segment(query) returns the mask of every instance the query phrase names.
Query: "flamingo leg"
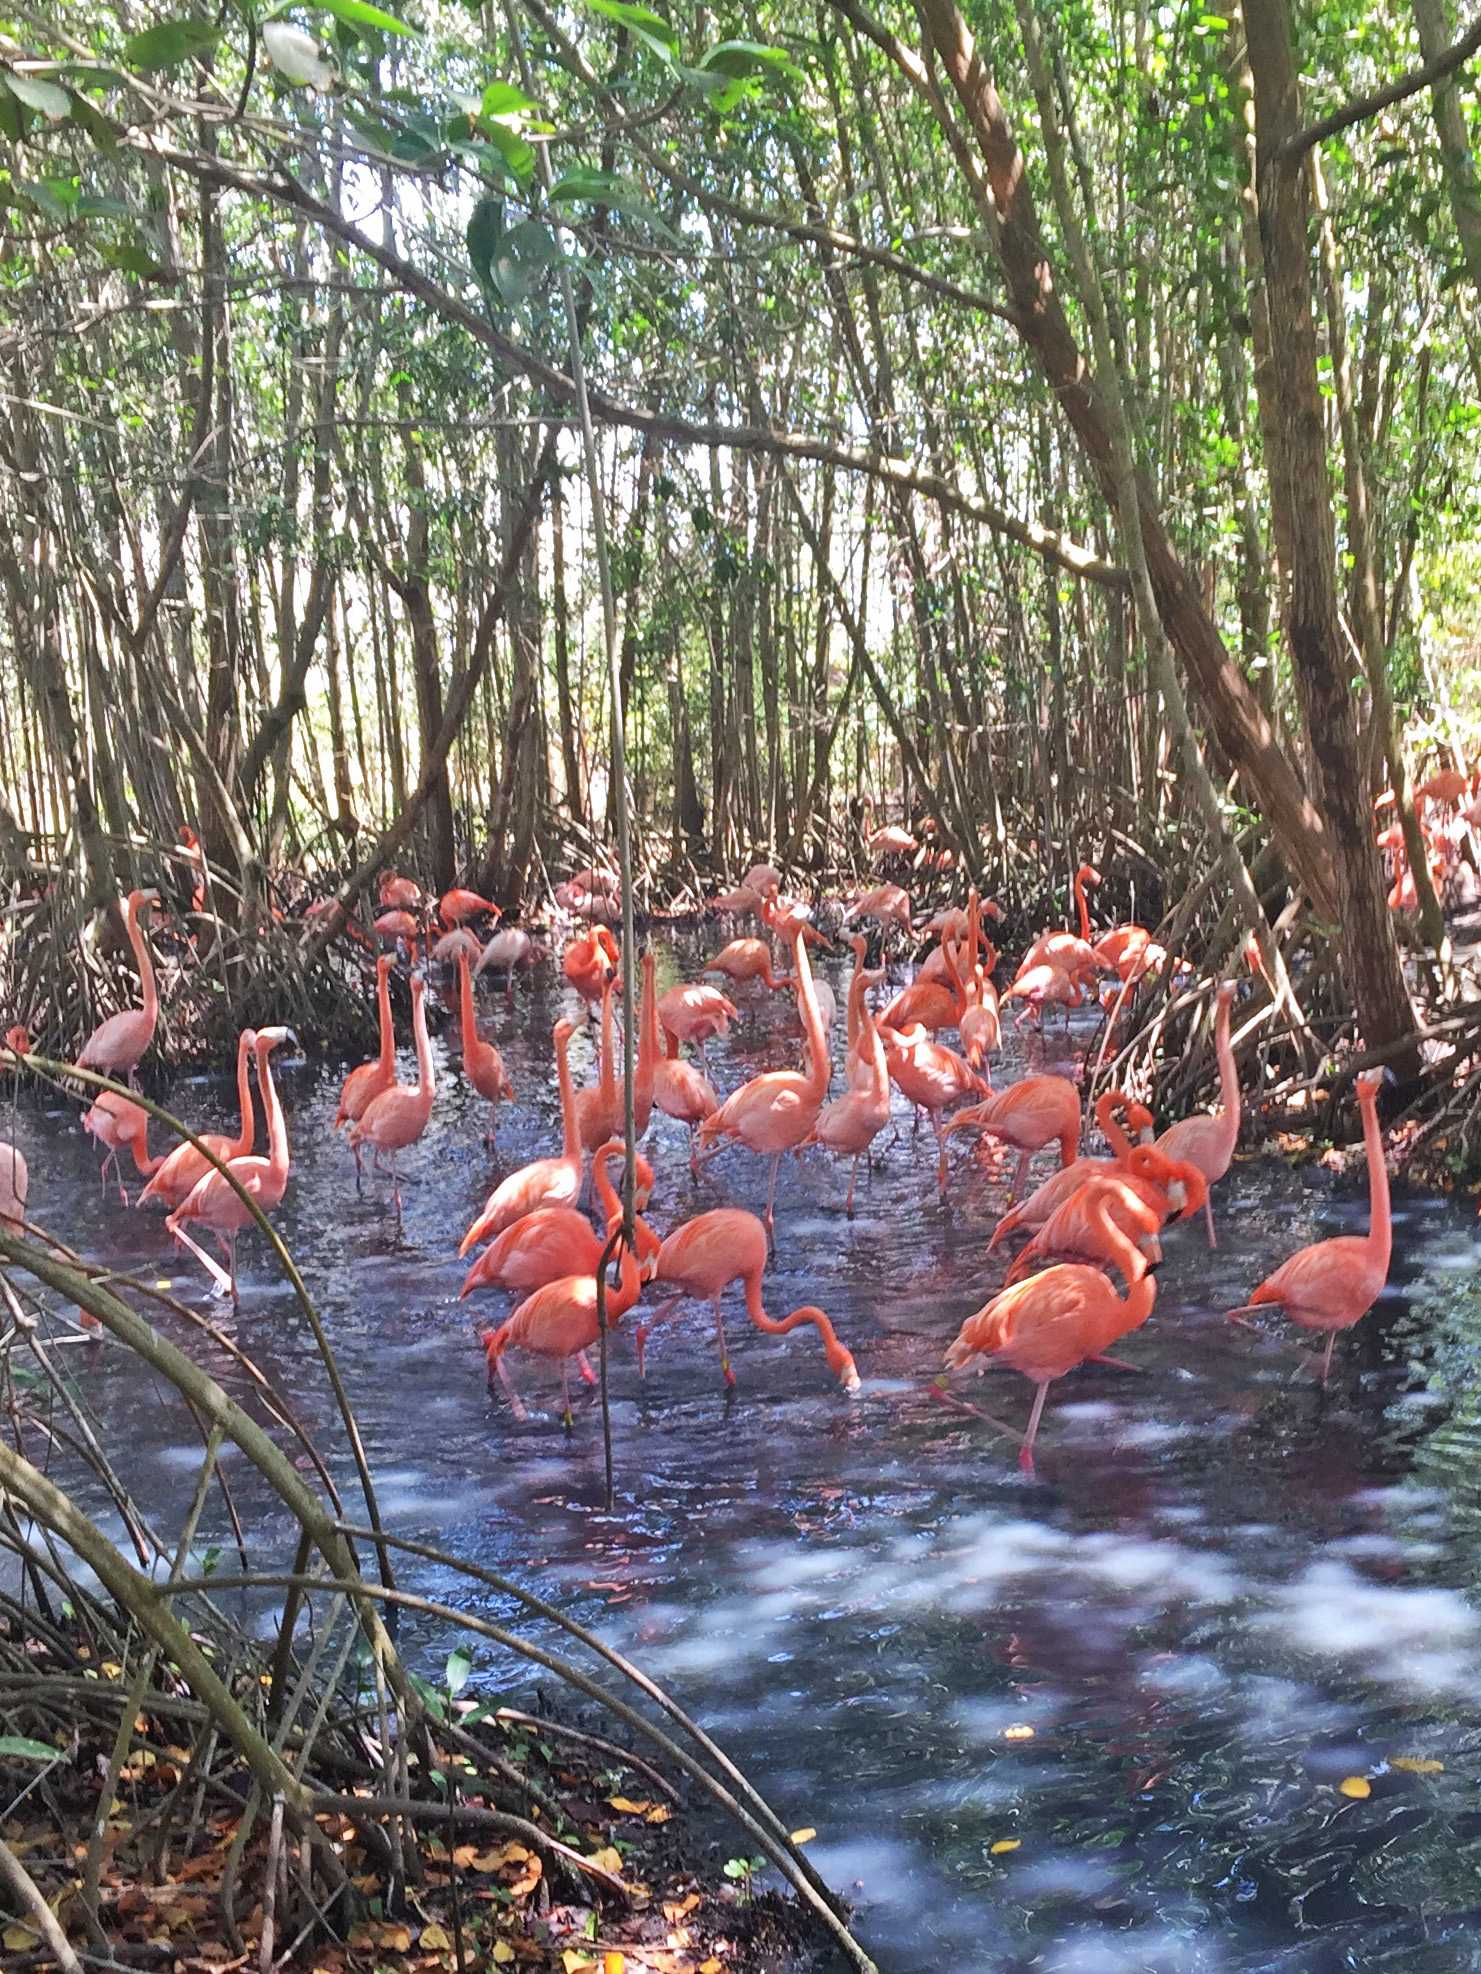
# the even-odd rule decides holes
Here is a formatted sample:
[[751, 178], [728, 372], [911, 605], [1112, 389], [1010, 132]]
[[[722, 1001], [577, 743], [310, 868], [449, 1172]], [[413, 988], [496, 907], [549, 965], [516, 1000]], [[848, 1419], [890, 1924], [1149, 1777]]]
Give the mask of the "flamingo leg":
[[516, 1421], [522, 1424], [526, 1422], [528, 1417], [527, 1411], [517, 1392], [503, 1357], [501, 1354], [496, 1363], [496, 1372], [510, 1405], [511, 1411]]
[[191, 1251], [215, 1284], [218, 1293], [227, 1294], [232, 1292], [232, 1280], [215, 1260], [189, 1235], [179, 1227], [173, 1227], [171, 1231], [178, 1242]]
[[736, 1379], [729, 1361], [727, 1344], [720, 1300], [718, 1296], [714, 1300], [713, 1304], [717, 1341], [721, 1366], [727, 1388], [732, 1390], [736, 1384]]
[[697, 1145], [696, 1126], [692, 1123], [688, 1126], [690, 1150], [689, 1159], [692, 1178], [698, 1179], [699, 1174], [699, 1163]]
[[1026, 1178], [1032, 1155], [1030, 1151], [1025, 1150], [1020, 1153], [1009, 1198], [1009, 1206], [1015, 1203]]
[[569, 1390], [569, 1359], [561, 1359], [562, 1417], [563, 1427], [568, 1436], [574, 1431], [574, 1421]]
[[860, 1159], [857, 1154], [852, 1161], [850, 1181], [846, 1202], [846, 1217], [852, 1220], [854, 1212], [854, 1199]]
[[1326, 1348], [1322, 1360], [1320, 1378], [1323, 1385], [1327, 1382], [1331, 1368], [1337, 1332], [1333, 1330], [1328, 1333]]
[[1205, 1197], [1203, 1209], [1208, 1238], [1208, 1246], [1212, 1249], [1217, 1246], [1217, 1241], [1211, 1205], [1211, 1197]]
[[1048, 1380], [1037, 1384], [1035, 1399], [1019, 1458], [1020, 1467], [1025, 1474], [1032, 1475], [1035, 1471], [1033, 1449], [1049, 1387]]
[[947, 1184], [947, 1153], [945, 1139], [943, 1133], [943, 1120], [940, 1111], [932, 1111], [932, 1122], [938, 1146], [938, 1187], [941, 1198], [945, 1199]]
[[777, 1153], [772, 1156], [766, 1210], [764, 1218], [769, 1240], [774, 1250], [774, 1201], [781, 1154]]
[[936, 1380], [929, 1389], [932, 1396], [939, 1402], [955, 1410], [969, 1415], [986, 1423], [996, 1431], [1022, 1444], [1023, 1435], [1015, 1429], [950, 1391], [941, 1380]]
[[1132, 1372], [1140, 1372], [1145, 1368], [1132, 1362], [1110, 1354], [1099, 1353], [1092, 1356], [1089, 1361], [1113, 1367], [1122, 1370]]
[[358, 1141], [352, 1137], [350, 1142], [355, 1164], [357, 1193], [363, 1193], [363, 1164], [362, 1155]]
[[585, 1351], [581, 1351], [576, 1354], [577, 1367], [582, 1380], [588, 1386], [595, 1386], [599, 1381], [596, 1373], [593, 1369]]
[[683, 1300], [682, 1295], [675, 1295], [663, 1304], [646, 1324], [640, 1324], [635, 1331], [635, 1348], [640, 1377], [645, 1376], [645, 1352], [647, 1337], [659, 1324], [669, 1319]]

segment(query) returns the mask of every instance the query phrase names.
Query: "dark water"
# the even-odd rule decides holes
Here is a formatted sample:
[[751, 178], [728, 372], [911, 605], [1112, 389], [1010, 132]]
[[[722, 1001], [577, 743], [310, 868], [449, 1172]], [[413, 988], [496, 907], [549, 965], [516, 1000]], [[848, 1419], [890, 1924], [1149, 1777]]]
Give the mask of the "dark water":
[[[1210, 1254], [1199, 1226], [1171, 1234], [1153, 1321], [1125, 1347], [1141, 1374], [1089, 1367], [1055, 1388], [1034, 1483], [1020, 1478], [1009, 1443], [926, 1396], [946, 1341], [1001, 1280], [981, 1254], [1006, 1182], [959, 1152], [949, 1205], [937, 1203], [930, 1134], [885, 1139], [853, 1224], [840, 1211], [847, 1173], [819, 1152], [783, 1166], [769, 1309], [822, 1302], [856, 1355], [865, 1388], [847, 1400], [810, 1339], [758, 1336], [737, 1308], [728, 1326], [740, 1388], [727, 1402], [703, 1309], [659, 1331], [640, 1386], [626, 1339], [615, 1346], [618, 1511], [602, 1514], [599, 1417], [583, 1394], [572, 1439], [559, 1430], [549, 1367], [516, 1361], [529, 1426], [487, 1395], [455, 1241], [499, 1174], [556, 1144], [549, 1029], [562, 1000], [549, 982], [508, 1014], [501, 997], [485, 1005], [522, 1097], [484, 1148], [485, 1107], [448, 1073], [427, 1139], [407, 1159], [405, 1226], [398, 1236], [382, 1186], [356, 1197], [349, 1152], [327, 1132], [343, 1065], [309, 1062], [283, 1070], [295, 1172], [279, 1222], [315, 1293], [354, 1397], [389, 1525], [520, 1575], [634, 1653], [726, 1742], [793, 1826], [814, 1825], [813, 1858], [858, 1904], [857, 1928], [888, 1967], [1099, 1973], [1481, 1967], [1481, 1649], [1476, 1356], [1481, 1323], [1476, 1219], [1464, 1207], [1398, 1191], [1392, 1284], [1371, 1317], [1340, 1343], [1333, 1386], [1322, 1394], [1285, 1351], [1227, 1327], [1221, 1315], [1300, 1242], [1366, 1224], [1363, 1185], [1241, 1161], [1217, 1192], [1221, 1245]], [[88, 1146], [65, 1117], [22, 1111], [16, 1129], [32, 1166], [32, 1211], [88, 1253], [197, 1291], [156, 1221], [100, 1198]], [[100, 1346], [69, 1358], [140, 1501], [171, 1528], [192, 1487], [200, 1443], [162, 1391], [119, 1351]], [[331, 1446], [337, 1442], [324, 1380], [294, 1303], [247, 1236], [238, 1338]], [[708, 1204], [763, 1202], [763, 1165], [730, 1148], [692, 1185], [683, 1129], [656, 1115], [647, 1147], [659, 1174], [651, 1217], [662, 1230]], [[731, 1049], [711, 1053], [721, 1089], [798, 1053], [790, 1003], [749, 991]], [[289, 1536], [236, 1466], [260, 1562], [287, 1563]], [[1030, 1387], [1001, 1372], [966, 1387], [986, 1408], [1022, 1422]], [[230, 1100], [225, 1077], [170, 1092], [191, 1117], [210, 1123]], [[408, 1572], [403, 1580], [482, 1608], [475, 1588]], [[413, 1637], [438, 1662], [453, 1639]], [[572, 1048], [579, 1082], [592, 1073], [583, 1040]], [[1360, 1800], [1336, 1786], [1357, 1775], [1371, 1786]], [[1024, 1067], [1014, 1043], [998, 1080]]]

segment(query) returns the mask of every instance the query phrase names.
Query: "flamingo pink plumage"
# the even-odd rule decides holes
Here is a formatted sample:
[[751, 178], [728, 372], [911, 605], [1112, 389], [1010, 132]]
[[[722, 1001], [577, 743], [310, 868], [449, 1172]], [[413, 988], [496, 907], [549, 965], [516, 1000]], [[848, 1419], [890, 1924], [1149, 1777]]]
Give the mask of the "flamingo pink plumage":
[[524, 1215], [544, 1205], [575, 1206], [580, 1196], [584, 1177], [583, 1153], [576, 1121], [575, 1096], [567, 1055], [568, 1045], [575, 1030], [574, 1024], [564, 1019], [555, 1023], [553, 1035], [562, 1116], [563, 1150], [559, 1157], [538, 1159], [506, 1176], [488, 1197], [483, 1208], [464, 1234], [458, 1250], [460, 1257], [478, 1243], [492, 1239]]
[[[1235, 982], [1225, 980], [1218, 989], [1215, 1034], [1222, 1103], [1220, 1109], [1210, 1115], [1199, 1115], [1175, 1122], [1156, 1141], [1156, 1148], [1172, 1159], [1187, 1161], [1197, 1165], [1211, 1185], [1220, 1181], [1228, 1171], [1238, 1139], [1241, 1109], [1239, 1081], [1230, 1032], [1231, 1010], [1236, 991]], [[1211, 1203], [1204, 1202], [1209, 1247], [1217, 1245]]]
[[[194, 1253], [221, 1292], [230, 1294], [234, 1304], [238, 1298], [235, 1261], [236, 1234], [253, 1219], [249, 1209], [220, 1171], [208, 1171], [165, 1222], [171, 1234]], [[254, 1048], [257, 1077], [267, 1118], [269, 1146], [268, 1156], [252, 1155], [233, 1160], [226, 1169], [265, 1215], [271, 1212], [282, 1202], [290, 1172], [290, 1154], [284, 1114], [270, 1071], [269, 1055], [281, 1042], [297, 1043], [292, 1030], [282, 1025], [258, 1030]], [[188, 1221], [210, 1228], [227, 1257], [228, 1267], [224, 1271], [183, 1229]]]
[[[256, 1038], [253, 1030], [244, 1028], [239, 1037], [237, 1056], [237, 1088], [240, 1122], [235, 1139], [216, 1133], [199, 1133], [200, 1141], [223, 1163], [251, 1153], [255, 1139], [255, 1118], [251, 1094], [250, 1067]], [[213, 1166], [204, 1153], [188, 1142], [180, 1144], [163, 1161], [135, 1203], [140, 1206], [150, 1199], [161, 1199], [170, 1210], [179, 1205]]]
[[160, 902], [160, 893], [153, 889], [136, 889], [127, 896], [124, 928], [139, 971], [143, 1006], [119, 1012], [105, 1019], [94, 1030], [77, 1058], [77, 1065], [110, 1076], [122, 1076], [132, 1083], [138, 1064], [153, 1042], [158, 1016], [158, 1001], [154, 965], [140, 920], [143, 909]]

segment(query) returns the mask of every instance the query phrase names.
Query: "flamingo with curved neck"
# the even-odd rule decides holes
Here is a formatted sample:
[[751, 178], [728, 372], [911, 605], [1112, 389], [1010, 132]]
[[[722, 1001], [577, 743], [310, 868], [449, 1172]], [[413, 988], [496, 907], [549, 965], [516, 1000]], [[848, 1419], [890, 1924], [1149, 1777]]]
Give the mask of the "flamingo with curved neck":
[[458, 1250], [460, 1257], [478, 1243], [493, 1239], [526, 1214], [546, 1205], [576, 1206], [581, 1193], [584, 1176], [583, 1152], [577, 1124], [575, 1094], [566, 1051], [576, 1026], [564, 1018], [555, 1023], [553, 1037], [562, 1116], [563, 1150], [559, 1157], [538, 1159], [506, 1176], [493, 1191], [463, 1237]]
[[[474, 1001], [471, 966], [466, 951], [458, 954], [461, 1042], [464, 1071], [475, 1090], [494, 1106], [501, 1100], [514, 1101], [514, 1090], [507, 1077], [499, 1049], [479, 1035]], [[485, 1139], [490, 1142], [496, 1133], [492, 1117]]]
[[100, 1167], [100, 1185], [106, 1187], [108, 1169], [111, 1164], [118, 1182], [122, 1204], [129, 1202], [119, 1166], [119, 1152], [128, 1149], [141, 1176], [154, 1175], [164, 1162], [164, 1154], [150, 1156], [147, 1145], [148, 1113], [128, 1098], [110, 1091], [99, 1094], [82, 1119], [82, 1128], [107, 1149]]
[[351, 1145], [371, 1144], [377, 1169], [381, 1169], [384, 1155], [389, 1152], [395, 1210], [399, 1219], [402, 1208], [399, 1173], [396, 1155], [422, 1136], [429, 1122], [436, 1091], [436, 1080], [425, 1010], [426, 980], [418, 973], [411, 981], [413, 1031], [416, 1045], [417, 1081], [412, 1086], [397, 1082], [373, 1098], [351, 1130]]
[[160, 903], [160, 893], [154, 889], [136, 889], [128, 894], [125, 915], [126, 934], [139, 971], [143, 1006], [113, 1014], [97, 1026], [76, 1059], [79, 1066], [112, 1076], [122, 1076], [132, 1084], [136, 1079], [137, 1066], [154, 1039], [159, 1007], [154, 966], [140, 918], [143, 908]]
[[[622, 1222], [622, 1201], [610, 1179], [608, 1165], [624, 1156], [624, 1143], [614, 1139], [600, 1147], [592, 1162], [593, 1187], [601, 1213], [604, 1232], [595, 1232], [584, 1214], [572, 1207], [542, 1206], [509, 1226], [471, 1263], [460, 1291], [460, 1300], [479, 1288], [496, 1287], [529, 1293], [569, 1274], [594, 1273], [608, 1239]], [[635, 1221], [636, 1254], [644, 1265], [660, 1250], [657, 1235], [640, 1216]], [[638, 1154], [635, 1208], [645, 1207], [653, 1184], [653, 1170], [646, 1158]]]
[[[237, 1090], [240, 1118], [239, 1132], [234, 1139], [215, 1133], [198, 1134], [203, 1145], [223, 1163], [251, 1154], [255, 1140], [255, 1117], [251, 1094], [251, 1061], [256, 1039], [254, 1030], [245, 1029], [240, 1033], [237, 1054]], [[189, 1143], [182, 1143], [166, 1157], [135, 1203], [141, 1207], [149, 1199], [161, 1199], [170, 1209], [180, 1204], [207, 1172], [214, 1169], [205, 1153]]]
[[[169, 1232], [198, 1258], [220, 1293], [229, 1293], [234, 1304], [238, 1299], [235, 1252], [237, 1233], [253, 1219], [250, 1210], [220, 1171], [208, 1171], [166, 1221]], [[284, 1113], [270, 1070], [270, 1051], [285, 1041], [298, 1046], [293, 1031], [284, 1025], [258, 1030], [254, 1048], [256, 1072], [267, 1120], [269, 1148], [267, 1156], [249, 1155], [232, 1160], [227, 1169], [243, 1190], [265, 1215], [281, 1204], [290, 1174], [290, 1153]], [[227, 1258], [227, 1270], [223, 1270], [183, 1229], [187, 1221], [209, 1228]]]
[[578, 1091], [576, 1099], [578, 1128], [583, 1150], [593, 1152], [622, 1127], [623, 1093], [617, 1074], [613, 1000], [617, 984], [615, 978], [609, 978], [603, 986], [601, 996], [601, 1036], [597, 1085]]
[[1110, 1160], [1089, 1156], [1073, 1157], [1017, 1207], [1010, 1208], [1000, 1219], [988, 1245], [989, 1253], [1015, 1228], [1038, 1229], [1089, 1179], [1127, 1168], [1135, 1146], [1117, 1114], [1124, 1110], [1128, 1126], [1137, 1133], [1137, 1145], [1150, 1145], [1152, 1120], [1150, 1111], [1119, 1089], [1109, 1088], [1097, 1098], [1094, 1113], [1098, 1128], [1111, 1146], [1112, 1156]]
[[[490, 1382], [497, 1373], [517, 1420], [523, 1421], [527, 1415], [504, 1362], [505, 1352], [514, 1347], [560, 1361], [562, 1385], [562, 1416], [567, 1432], [573, 1427], [568, 1380], [569, 1359], [575, 1357], [587, 1383], [596, 1382], [583, 1353], [599, 1341], [600, 1327], [595, 1274], [567, 1274], [533, 1291], [498, 1329], [483, 1335]], [[637, 1260], [625, 1243], [619, 1243], [619, 1285], [606, 1291], [605, 1314], [609, 1329], [635, 1304], [642, 1286]]]
[[[1241, 1111], [1239, 1077], [1230, 1034], [1231, 1011], [1236, 992], [1234, 981], [1223, 981], [1218, 990], [1215, 1030], [1215, 1043], [1220, 1075], [1221, 1108], [1210, 1115], [1197, 1115], [1172, 1124], [1156, 1141], [1157, 1148], [1170, 1158], [1198, 1165], [1211, 1187], [1227, 1174], [1238, 1139]], [[1204, 1211], [1209, 1247], [1217, 1246], [1211, 1202], [1206, 1201]]]
[[[374, 1098], [395, 1083], [395, 1042], [389, 991], [389, 978], [395, 963], [393, 954], [383, 953], [376, 961], [378, 1028], [378, 1052], [376, 1057], [350, 1071], [343, 1084], [332, 1127], [336, 1132], [346, 1124], [356, 1124]], [[358, 1184], [362, 1170], [361, 1153], [352, 1133], [350, 1141], [355, 1160]]]

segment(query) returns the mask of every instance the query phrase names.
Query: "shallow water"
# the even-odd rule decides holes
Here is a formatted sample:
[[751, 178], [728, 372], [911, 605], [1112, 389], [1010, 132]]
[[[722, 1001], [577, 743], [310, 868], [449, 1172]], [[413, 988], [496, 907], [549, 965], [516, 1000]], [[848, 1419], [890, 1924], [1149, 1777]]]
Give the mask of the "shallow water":
[[[1123, 1346], [1137, 1373], [1090, 1366], [1055, 1387], [1034, 1482], [1020, 1477], [1010, 1443], [928, 1395], [946, 1343], [1002, 1278], [981, 1250], [1006, 1193], [1005, 1169], [955, 1150], [950, 1202], [937, 1201], [931, 1136], [884, 1138], [852, 1224], [841, 1213], [848, 1173], [820, 1152], [783, 1165], [768, 1309], [821, 1302], [858, 1359], [863, 1393], [840, 1394], [811, 1336], [759, 1336], [736, 1303], [728, 1328], [739, 1389], [726, 1398], [706, 1312], [698, 1307], [657, 1333], [641, 1385], [626, 1337], [613, 1344], [617, 1512], [601, 1512], [601, 1423], [585, 1392], [568, 1439], [547, 1366], [516, 1362], [528, 1426], [487, 1393], [475, 1333], [506, 1301], [458, 1304], [457, 1238], [497, 1178], [558, 1138], [548, 1033], [565, 1001], [546, 971], [534, 991], [483, 1003], [521, 1097], [485, 1148], [486, 1109], [451, 1068], [408, 1172], [399, 1232], [382, 1181], [357, 1195], [348, 1151], [327, 1129], [344, 1065], [307, 1062], [281, 1069], [295, 1170], [279, 1223], [316, 1296], [357, 1408], [388, 1526], [517, 1574], [633, 1653], [724, 1741], [792, 1826], [814, 1825], [813, 1859], [857, 1904], [856, 1929], [890, 1969], [1048, 1969], [1054, 1974], [1481, 1967], [1481, 1629], [1475, 1483], [1481, 1243], [1470, 1211], [1399, 1188], [1390, 1289], [1339, 1352], [1325, 1393], [1276, 1341], [1231, 1330], [1221, 1314], [1302, 1241], [1366, 1225], [1364, 1184], [1242, 1160], [1217, 1191], [1218, 1249], [1193, 1225], [1170, 1234], [1153, 1320]], [[99, 1194], [91, 1148], [66, 1113], [21, 1108], [14, 1129], [32, 1165], [32, 1212], [84, 1251], [208, 1301], [154, 1219]], [[106, 1345], [68, 1358], [139, 1501], [169, 1530], [190, 1494], [200, 1441], [138, 1364]], [[292, 1299], [248, 1235], [236, 1339], [287, 1392], [326, 1448], [337, 1443], [323, 1376]], [[662, 1231], [707, 1205], [763, 1203], [765, 1166], [729, 1147], [692, 1183], [684, 1130], [656, 1114], [647, 1147], [659, 1175], [650, 1217]], [[787, 999], [743, 989], [739, 1029], [710, 1058], [719, 1088], [797, 1058], [796, 1014]], [[233, 1475], [260, 1564], [287, 1565], [289, 1536], [237, 1464]], [[1021, 1425], [1030, 1387], [1008, 1371], [966, 1384], [965, 1396]], [[176, 1084], [168, 1094], [193, 1120], [214, 1124], [232, 1101], [225, 1077]], [[487, 1592], [408, 1568], [402, 1581], [482, 1610]], [[454, 1640], [431, 1629], [406, 1641], [438, 1664]], [[1031, 1067], [1071, 1067], [1062, 1047], [1034, 1042]], [[699, 953], [664, 950], [660, 982]], [[579, 1082], [592, 1074], [584, 1038], [572, 1050]], [[996, 1080], [1023, 1072], [1015, 1041]], [[227, 1536], [213, 1501], [209, 1539]]]

